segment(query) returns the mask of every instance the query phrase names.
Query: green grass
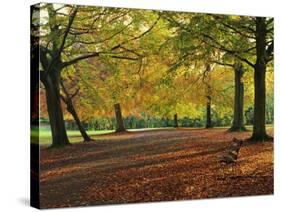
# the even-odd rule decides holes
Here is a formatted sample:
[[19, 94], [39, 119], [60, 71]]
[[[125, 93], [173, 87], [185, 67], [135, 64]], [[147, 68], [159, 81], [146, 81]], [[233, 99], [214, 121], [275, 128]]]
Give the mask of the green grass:
[[[274, 126], [273, 124], [267, 124], [266, 127], [267, 130], [273, 130]], [[253, 130], [253, 126], [251, 125], [247, 125], [245, 126], [247, 130], [252, 131]], [[228, 126], [225, 126], [221, 127], [213, 127], [216, 129], [229, 129], [230, 127], [231, 126], [226, 127]]]
[[[266, 127], [267, 130], [273, 130], [274, 126], [273, 124], [267, 124]], [[247, 130], [252, 131], [253, 130], [253, 126], [251, 125], [247, 125], [245, 126]]]
[[[31, 131], [31, 142], [33, 143], [37, 143], [38, 135], [39, 137], [39, 144], [42, 145], [50, 145], [51, 143], [52, 137], [51, 132], [49, 129], [39, 128], [41, 129], [36, 128], [32, 128]], [[83, 139], [79, 131], [77, 130], [68, 130], [67, 133], [69, 139], [71, 143], [75, 143], [83, 141]], [[92, 136], [104, 134], [113, 132], [113, 130], [100, 130], [98, 131], [90, 130], [86, 132], [88, 133], [88, 135]]]
[[[43, 128], [37, 129], [39, 128], [32, 128], [31, 133], [31, 141], [32, 143], [36, 143], [38, 142], [37, 139], [39, 135], [39, 144], [42, 145], [50, 145], [51, 143], [52, 137], [50, 129]], [[69, 139], [71, 143], [77, 143], [83, 141], [83, 139], [81, 136], [80, 132], [77, 130], [68, 130], [67, 133]], [[97, 130], [99, 131], [91, 130], [87, 131], [87, 132], [89, 136], [95, 136], [104, 134], [114, 132], [114, 130]], [[128, 131], [140, 131], [147, 130], [166, 129], [173, 129], [171, 128], [147, 128], [143, 129], [131, 129]], [[270, 125], [266, 125], [267, 130], [273, 130], [273, 126], [274, 127], [271, 123]], [[246, 129], [250, 131], [252, 131], [252, 126], [246, 126]], [[215, 128], [227, 129], [230, 127], [217, 127]], [[99, 138], [94, 138], [97, 139]]]

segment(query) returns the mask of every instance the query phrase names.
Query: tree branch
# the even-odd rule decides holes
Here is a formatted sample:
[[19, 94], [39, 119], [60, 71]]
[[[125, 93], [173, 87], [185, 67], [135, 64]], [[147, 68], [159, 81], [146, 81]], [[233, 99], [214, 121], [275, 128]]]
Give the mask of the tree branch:
[[79, 56], [69, 61], [65, 62], [64, 61], [62, 65], [63, 67], [63, 68], [76, 63], [82, 60], [90, 58], [96, 57], [100, 55], [100, 52], [95, 52], [88, 54]]
[[61, 93], [60, 96], [61, 100], [62, 99], [65, 104], [67, 103], [66, 99]]
[[214, 42], [217, 46], [214, 45], [207, 42], [204, 39], [201, 41], [205, 42], [212, 47], [229, 53], [231, 54], [240, 60], [246, 63], [252, 67], [254, 68], [255, 66], [254, 64], [245, 58], [238, 54], [242, 52], [238, 52], [233, 50], [228, 49], [224, 46], [219, 43], [213, 38], [210, 35], [204, 34], [203, 33], [203, 37], [205, 37], [209, 39]]
[[247, 35], [242, 32], [233, 26], [227, 23], [223, 22], [221, 17], [217, 16], [213, 16], [216, 18], [214, 19], [220, 19], [220, 20], [219, 24], [220, 23], [225, 27], [231, 30], [236, 33], [241, 35], [242, 36], [247, 37], [245, 38], [255, 39], [255, 36], [253, 36]]
[[130, 23], [117, 32], [106, 38], [101, 40], [95, 41], [75, 41], [78, 43], [91, 45], [94, 44], [102, 43], [109, 40], [113, 38], [124, 31], [127, 27], [131, 25], [133, 22], [130, 22]]
[[77, 95], [79, 93], [80, 89], [81, 88], [77, 88], [75, 92], [72, 94], [70, 96], [71, 99]]
[[151, 31], [156, 25], [160, 19], [161, 16], [159, 15], [157, 19], [151, 26], [151, 27], [144, 32], [139, 35], [132, 38], [126, 41], [124, 41], [118, 44], [111, 48], [111, 50], [114, 50], [119, 48], [123, 45], [130, 42], [138, 39], [142, 37]]
[[77, 6], [71, 14], [69, 18], [69, 21], [65, 31], [63, 35], [63, 36], [60, 46], [56, 52], [55, 50], [55, 55], [52, 55], [53, 57], [50, 63], [49, 64], [48, 68], [46, 69], [46, 73], [49, 73], [54, 63], [54, 61], [60, 57], [66, 40], [68, 34], [70, 30], [70, 28], [73, 22], [75, 17], [78, 10], [78, 8]]
[[136, 61], [140, 59], [138, 58], [130, 58], [132, 57], [122, 56], [113, 55], [109, 57], [119, 59], [131, 60]]
[[[122, 47], [123, 49], [122, 45], [126, 44], [127, 43], [138, 39], [142, 37], [148, 33], [153, 29], [160, 19], [160, 16], [158, 16], [157, 20], [153, 23], [151, 27], [144, 32], [137, 36], [130, 39], [126, 41], [124, 41], [114, 46], [107, 52], [103, 52], [103, 53], [107, 53], [110, 54], [112, 50], [113, 51], [117, 49]], [[62, 66], [63, 68], [78, 62], [84, 59], [91, 58], [99, 56], [102, 52], [93, 52], [93, 53], [88, 54], [80, 56], [78, 56], [78, 57], [66, 62], [63, 62]], [[112, 56], [112, 58], [126, 59], [133, 60], [138, 60], [138, 58], [132, 58], [124, 56]]]
[[63, 36], [61, 44], [57, 54], [57, 58], [58, 57], [60, 56], [62, 51], [64, 47], [65, 42], [70, 30], [71, 26], [73, 23], [73, 22], [78, 10], [78, 7], [76, 7], [72, 13], [69, 18], [69, 21]]

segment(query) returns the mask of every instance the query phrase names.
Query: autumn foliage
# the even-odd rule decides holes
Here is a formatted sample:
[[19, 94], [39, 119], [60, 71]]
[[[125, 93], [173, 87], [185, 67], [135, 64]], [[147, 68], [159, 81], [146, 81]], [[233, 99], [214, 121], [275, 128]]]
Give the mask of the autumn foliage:
[[42, 207], [67, 207], [85, 205], [127, 203], [192, 199], [273, 194], [273, 143], [269, 142], [256, 144], [244, 141], [236, 163], [225, 165], [220, 164], [217, 158], [227, 147], [231, 142], [233, 137], [244, 139], [249, 136], [249, 132], [237, 133], [230, 133], [222, 129], [207, 130], [203, 129], [182, 129], [157, 130], [142, 132], [131, 132], [123, 134], [111, 134], [100, 136], [98, 141], [92, 143], [72, 145], [63, 149], [41, 149], [41, 170], [40, 179]]
[[[273, 190], [273, 123], [274, 119], [273, 98], [274, 20], [270, 17], [256, 17], [161, 11], [40, 3], [32, 7], [31, 19], [31, 35], [32, 45], [31, 52], [32, 74], [40, 77], [40, 81], [35, 83], [39, 89], [34, 98], [36, 102], [33, 114], [41, 124], [34, 135], [42, 139], [36, 147], [40, 148], [40, 174], [33, 168], [32, 173], [40, 178], [40, 203], [42, 208], [79, 206], [84, 205], [129, 203], [272, 194]], [[97, 130], [110, 130], [114, 132], [97, 136]], [[230, 161], [220, 160], [228, 154], [234, 155]], [[75, 128], [80, 135], [71, 136]], [[233, 147], [233, 141], [239, 141], [239, 145]], [[81, 138], [81, 142], [74, 143], [73, 136], [76, 140]]]

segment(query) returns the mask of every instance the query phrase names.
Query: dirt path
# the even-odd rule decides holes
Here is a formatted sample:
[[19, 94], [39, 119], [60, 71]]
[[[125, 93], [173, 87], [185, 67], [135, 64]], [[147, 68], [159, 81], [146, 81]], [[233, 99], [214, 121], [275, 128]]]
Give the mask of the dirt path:
[[61, 149], [41, 149], [41, 171], [40, 176], [41, 190], [41, 208], [54, 207], [62, 207], [86, 205], [101, 204], [161, 201], [218, 197], [232, 196], [273, 194], [273, 143], [264, 143], [251, 145], [246, 144], [242, 147], [237, 164], [223, 165], [217, 163], [216, 157], [221, 154], [233, 137], [244, 138], [251, 136], [249, 132], [241, 133], [230, 133], [222, 129], [207, 130], [203, 129], [171, 129], [136, 132], [131, 132], [123, 134], [111, 134], [100, 136], [98, 141], [89, 143], [77, 144]]

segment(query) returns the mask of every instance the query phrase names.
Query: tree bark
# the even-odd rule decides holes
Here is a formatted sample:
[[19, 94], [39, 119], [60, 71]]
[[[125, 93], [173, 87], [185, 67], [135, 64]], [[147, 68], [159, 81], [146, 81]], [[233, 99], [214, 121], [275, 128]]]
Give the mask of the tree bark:
[[270, 137], [266, 134], [265, 117], [265, 113], [266, 93], [265, 81], [266, 75], [266, 25], [265, 21], [266, 19], [261, 17], [257, 17], [256, 20], [256, 63], [254, 69], [254, 88], [255, 92], [254, 99], [254, 121], [253, 132], [251, 140], [258, 141], [264, 141]]
[[211, 114], [211, 108], [212, 92], [212, 88], [210, 84], [211, 80], [211, 77], [209, 73], [211, 70], [211, 66], [210, 64], [206, 64], [206, 70], [204, 71], [203, 78], [203, 83], [207, 86], [205, 87], [206, 99], [206, 124], [205, 128], [210, 128], [212, 127]]
[[[75, 7], [75, 8], [69, 17], [69, 21], [65, 30], [62, 36], [62, 40], [57, 38], [51, 41], [52, 47], [50, 50], [45, 47], [40, 45], [40, 62], [44, 71], [41, 72], [40, 79], [44, 85], [46, 90], [46, 95], [47, 107], [49, 118], [52, 134], [52, 147], [61, 147], [70, 144], [67, 136], [63, 114], [61, 106], [60, 95], [60, 75], [63, 68], [63, 64], [61, 58], [61, 54], [63, 50], [65, 42], [77, 12], [79, 8]], [[50, 19], [53, 25], [50, 25], [50, 29], [54, 34], [58, 34], [59, 26], [57, 23], [56, 18], [55, 10], [52, 4], [48, 4], [47, 7], [47, 11]]]
[[164, 127], [169, 127], [169, 120], [166, 116], [165, 121], [166, 126]]
[[76, 111], [73, 104], [71, 99], [70, 98], [66, 98], [65, 101], [67, 108], [68, 112], [72, 115], [75, 121], [82, 136], [85, 142], [88, 142], [92, 140], [88, 135], [82, 124]]
[[178, 118], [177, 114], [174, 114], [174, 127], [176, 128], [180, 127], [178, 125]]
[[124, 124], [122, 115], [121, 108], [119, 103], [115, 103], [117, 104], [114, 104], [114, 107], [116, 119], [116, 132], [125, 132], [126, 130]]
[[55, 71], [53, 71], [47, 75], [41, 76], [41, 80], [45, 87], [46, 93], [46, 99], [49, 118], [51, 128], [52, 136], [52, 147], [61, 147], [70, 144], [67, 135], [64, 121], [62, 109], [61, 107], [59, 87], [59, 72]]
[[211, 113], [211, 96], [208, 95], [207, 97], [206, 110], [206, 127], [204, 128], [212, 128]]
[[84, 140], [84, 142], [88, 142], [92, 140], [88, 135], [81, 122], [73, 104], [72, 100], [73, 96], [75, 96], [79, 90], [78, 89], [76, 93], [71, 96], [69, 94], [63, 82], [61, 81], [60, 83], [62, 87], [62, 89], [65, 95], [65, 97], [61, 95], [61, 99], [63, 100], [66, 105], [66, 107], [67, 111], [71, 114], [75, 121], [76, 125], [77, 125], [80, 132]]
[[237, 64], [236, 64], [234, 68], [235, 76], [235, 88], [234, 107], [234, 111], [232, 127], [231, 126], [230, 131], [245, 131], [246, 129], [244, 125], [244, 84], [242, 81], [243, 74], [244, 72], [243, 67], [241, 63]]

